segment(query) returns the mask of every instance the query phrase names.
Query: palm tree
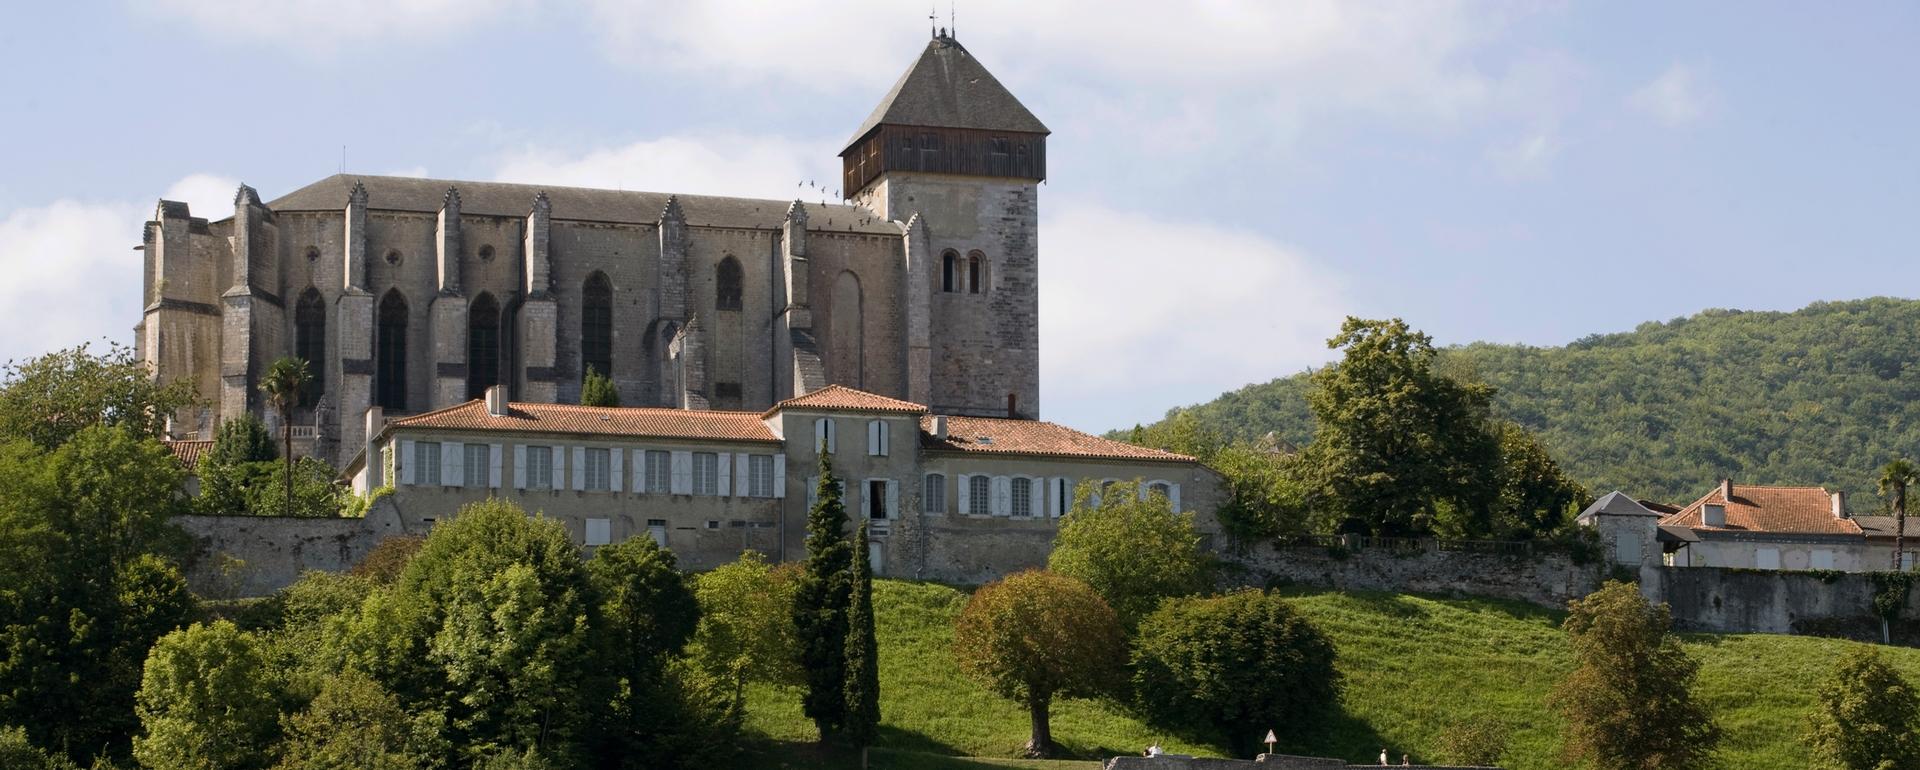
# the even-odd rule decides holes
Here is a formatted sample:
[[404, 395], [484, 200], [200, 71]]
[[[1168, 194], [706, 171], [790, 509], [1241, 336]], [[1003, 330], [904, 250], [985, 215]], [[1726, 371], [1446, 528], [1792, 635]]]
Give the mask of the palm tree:
[[1904, 540], [1906, 493], [1909, 486], [1920, 482], [1920, 470], [1910, 461], [1897, 458], [1883, 467], [1879, 481], [1879, 490], [1882, 495], [1890, 494], [1892, 507], [1896, 520], [1896, 533], [1892, 559], [1892, 570], [1901, 572]]
[[293, 467], [294, 459], [291, 447], [291, 412], [302, 396], [312, 379], [307, 362], [300, 357], [288, 356], [277, 359], [270, 365], [258, 386], [280, 417], [284, 445], [286, 506], [282, 514], [291, 515], [293, 511]]

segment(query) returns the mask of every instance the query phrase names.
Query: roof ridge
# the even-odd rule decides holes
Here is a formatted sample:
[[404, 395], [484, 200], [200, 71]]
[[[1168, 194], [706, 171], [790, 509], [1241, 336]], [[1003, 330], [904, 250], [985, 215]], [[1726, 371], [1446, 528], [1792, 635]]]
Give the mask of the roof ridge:
[[472, 399], [461, 403], [425, 412], [402, 416], [389, 421], [389, 424], [399, 424], [414, 420], [440, 415], [477, 404], [484, 404], [483, 399]]
[[546, 408], [558, 408], [580, 410], [602, 410], [649, 411], [682, 414], [706, 414], [746, 416], [758, 419], [758, 413], [739, 410], [693, 409], [674, 407], [650, 406], [596, 406], [541, 402], [509, 402], [509, 406], [526, 406]]

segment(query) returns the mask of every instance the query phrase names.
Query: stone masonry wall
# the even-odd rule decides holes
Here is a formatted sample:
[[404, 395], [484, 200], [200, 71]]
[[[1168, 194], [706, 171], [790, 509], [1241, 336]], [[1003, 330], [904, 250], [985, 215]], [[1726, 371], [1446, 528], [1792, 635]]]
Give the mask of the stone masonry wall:
[[268, 595], [294, 582], [304, 572], [311, 570], [341, 572], [355, 565], [382, 540], [405, 532], [390, 499], [376, 502], [365, 518], [306, 518], [192, 515], [175, 517], [172, 522], [188, 532], [195, 547], [186, 560], [186, 578], [191, 590], [204, 597], [222, 598]]
[[1576, 565], [1565, 553], [1542, 550], [1529, 555], [1505, 555], [1428, 549], [1410, 552], [1375, 549], [1349, 549], [1337, 555], [1334, 549], [1318, 546], [1261, 546], [1226, 557], [1247, 570], [1240, 581], [1253, 586], [1287, 583], [1333, 589], [1485, 596], [1527, 602], [1557, 609], [1599, 587], [1604, 575], [1596, 565]]

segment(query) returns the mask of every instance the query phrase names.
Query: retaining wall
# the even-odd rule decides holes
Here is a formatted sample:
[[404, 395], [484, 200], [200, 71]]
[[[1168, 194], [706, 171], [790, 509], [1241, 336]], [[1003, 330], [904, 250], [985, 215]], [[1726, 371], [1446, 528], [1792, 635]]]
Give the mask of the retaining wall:
[[1243, 584], [1261, 586], [1285, 583], [1333, 589], [1486, 596], [1563, 609], [1568, 601], [1598, 589], [1605, 576], [1597, 565], [1576, 565], [1565, 552], [1543, 549], [1527, 554], [1498, 554], [1434, 549], [1402, 550], [1329, 548], [1318, 546], [1261, 546], [1225, 555], [1228, 560], [1247, 569], [1239, 579]]
[[186, 515], [171, 519], [191, 536], [194, 547], [185, 560], [185, 576], [191, 590], [210, 599], [268, 595], [294, 582], [305, 570], [339, 572], [350, 568], [387, 537], [406, 533], [400, 519], [389, 500], [376, 501], [365, 518], [318, 518]]

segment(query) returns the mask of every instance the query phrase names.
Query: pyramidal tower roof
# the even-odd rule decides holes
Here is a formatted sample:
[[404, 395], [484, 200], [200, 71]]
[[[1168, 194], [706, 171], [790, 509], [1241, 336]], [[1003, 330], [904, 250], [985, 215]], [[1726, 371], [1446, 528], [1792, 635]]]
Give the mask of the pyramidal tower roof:
[[953, 37], [943, 33], [935, 36], [915, 63], [905, 72], [848, 142], [849, 148], [881, 124], [1048, 134], [1049, 130]]

